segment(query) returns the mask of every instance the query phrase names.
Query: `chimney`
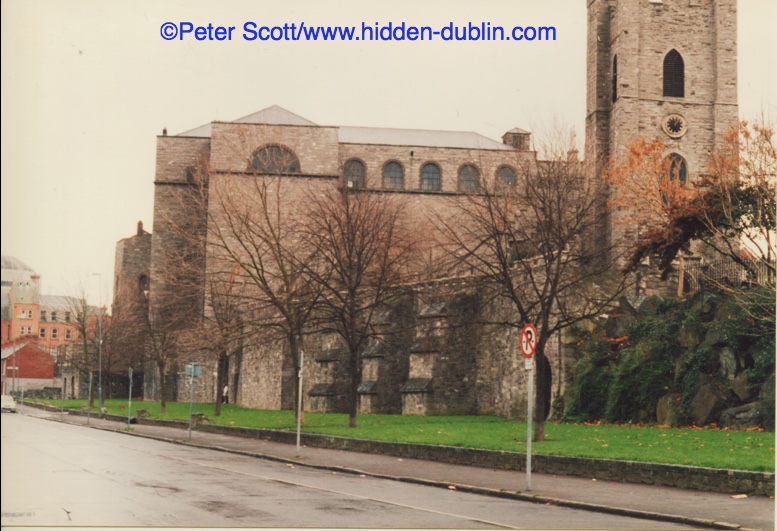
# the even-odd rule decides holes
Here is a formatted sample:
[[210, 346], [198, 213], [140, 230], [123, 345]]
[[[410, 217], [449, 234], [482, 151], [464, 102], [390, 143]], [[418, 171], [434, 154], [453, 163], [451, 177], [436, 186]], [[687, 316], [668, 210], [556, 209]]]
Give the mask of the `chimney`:
[[137, 222], [137, 235], [140, 236], [143, 234], [143, 225], [142, 220]]

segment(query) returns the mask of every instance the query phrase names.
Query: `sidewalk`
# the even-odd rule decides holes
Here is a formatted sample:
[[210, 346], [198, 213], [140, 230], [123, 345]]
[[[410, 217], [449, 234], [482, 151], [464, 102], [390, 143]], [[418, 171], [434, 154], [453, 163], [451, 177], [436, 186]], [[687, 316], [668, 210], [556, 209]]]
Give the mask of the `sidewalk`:
[[[302, 447], [299, 459], [294, 445], [194, 431], [190, 441], [186, 429], [132, 424], [132, 431], [121, 433], [207, 448], [347, 473], [354, 473], [423, 484], [515, 499], [671, 522], [723, 529], [775, 529], [775, 500], [764, 497], [734, 498], [730, 495], [653, 486], [592, 480], [581, 478], [535, 473], [531, 475], [531, 491], [526, 491], [526, 472], [496, 470], [380, 455], [307, 447]], [[20, 406], [19, 412], [27, 415], [86, 426], [86, 417], [56, 413]], [[91, 417], [90, 427], [115, 431], [127, 427], [125, 423]]]

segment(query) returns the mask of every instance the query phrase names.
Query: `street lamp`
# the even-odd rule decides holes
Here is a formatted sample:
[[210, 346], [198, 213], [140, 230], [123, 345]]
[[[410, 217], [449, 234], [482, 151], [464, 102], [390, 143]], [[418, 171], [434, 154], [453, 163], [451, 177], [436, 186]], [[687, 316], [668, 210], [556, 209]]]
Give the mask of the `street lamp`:
[[98, 320], [98, 405], [99, 417], [103, 419], [103, 406], [102, 383], [102, 344], [103, 340], [102, 333], [102, 278], [101, 273], [93, 273], [93, 275], [98, 276], [99, 280]]

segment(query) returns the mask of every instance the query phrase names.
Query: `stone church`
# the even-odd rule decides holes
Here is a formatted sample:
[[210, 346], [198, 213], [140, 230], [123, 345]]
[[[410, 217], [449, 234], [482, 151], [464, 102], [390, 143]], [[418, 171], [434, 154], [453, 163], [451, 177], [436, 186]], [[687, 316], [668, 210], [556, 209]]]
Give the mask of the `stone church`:
[[[289, 185], [352, 188], [401, 195], [409, 202], [413, 214], [445, 212], [450, 198], [486, 186], [515, 183], [517, 167], [535, 158], [529, 132], [516, 128], [506, 132], [499, 142], [471, 132], [442, 131], [320, 125], [275, 105], [232, 122], [215, 121], [184, 133], [157, 137], [153, 233], [148, 268], [141, 274], [149, 309], [156, 319], [185, 323], [203, 312], [204, 285], [176, 295], [176, 309], [164, 304], [179, 287], [170, 275], [173, 257], [195, 263], [190, 286], [207, 277], [208, 265], [202, 249], [196, 249], [172, 225], [185, 217], [191, 231], [206, 233], [207, 213], [194, 210], [193, 173], [205, 165], [213, 177], [209, 191], [233, 179], [279, 170]], [[659, 137], [667, 146], [666, 153], [681, 180], [691, 183], [704, 173], [709, 155], [720, 145], [729, 127], [737, 121], [736, 0], [588, 0], [587, 90], [585, 156], [595, 169], [593, 179], [611, 158], [621, 157], [630, 140]], [[361, 411], [412, 414], [482, 414], [511, 415], [524, 409], [525, 374], [514, 331], [485, 332], [477, 323], [482, 312], [502, 311], [483, 302], [477, 290], [463, 279], [419, 283], [397, 314], [386, 318], [403, 324], [403, 330], [379, 349], [365, 353], [361, 389]], [[228, 361], [229, 386], [238, 405], [275, 410], [292, 407], [293, 379], [281, 342], [267, 342], [233, 352]], [[320, 335], [306, 343], [304, 390], [309, 410], [342, 411], [346, 381], [340, 365], [344, 351], [334, 338]], [[557, 338], [547, 355], [552, 380], [546, 381], [550, 397], [562, 396], [572, 364], [567, 347]], [[207, 362], [195, 389], [199, 400], [216, 400], [215, 362]], [[613, 238], [632, 234], [621, 210], [610, 211]], [[159, 387], [147, 367], [145, 398], [158, 399]], [[187, 378], [173, 376], [174, 392], [188, 398]], [[261, 161], [268, 155], [284, 157], [284, 168], [264, 167]]]

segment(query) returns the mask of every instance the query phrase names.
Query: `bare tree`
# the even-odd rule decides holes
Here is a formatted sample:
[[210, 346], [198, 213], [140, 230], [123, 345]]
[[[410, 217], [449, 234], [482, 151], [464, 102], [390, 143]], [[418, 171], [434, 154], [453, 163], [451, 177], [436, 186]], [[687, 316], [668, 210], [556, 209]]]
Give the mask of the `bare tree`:
[[406, 226], [402, 223], [403, 213], [402, 204], [396, 199], [378, 193], [331, 188], [316, 195], [310, 195], [307, 202], [307, 214], [302, 224], [303, 239], [315, 252], [313, 259], [303, 263], [307, 277], [321, 290], [316, 318], [321, 330], [337, 334], [345, 344], [348, 352], [347, 368], [350, 381], [348, 407], [349, 427], [357, 427], [358, 391], [362, 373], [362, 354], [371, 342], [379, 337], [381, 330], [376, 326], [376, 315], [388, 301], [395, 289], [407, 280], [408, 267], [413, 256], [413, 245]]
[[[236, 156], [244, 160], [247, 170], [241, 174], [203, 169], [199, 172], [202, 202], [207, 201], [208, 222], [207, 241], [208, 265], [207, 269], [208, 301], [206, 319], [219, 333], [210, 335], [226, 344], [238, 339], [243, 343], [271, 333], [278, 333], [285, 339], [287, 359], [293, 369], [293, 403], [301, 403], [299, 381], [304, 335], [320, 291], [303, 272], [316, 250], [305, 243], [299, 233], [299, 216], [292, 206], [307, 193], [308, 188], [319, 185], [293, 176], [299, 171], [299, 164], [291, 151], [274, 145], [253, 152], [248, 146], [261, 145], [261, 141], [244, 132], [235, 142]], [[216, 348], [214, 352], [224, 352], [225, 348]]]
[[89, 393], [90, 398], [89, 407], [91, 408], [96, 397], [97, 380], [93, 377], [99, 367], [98, 352], [99, 348], [98, 319], [98, 309], [88, 304], [85, 290], [81, 289], [80, 295], [75, 297], [68, 297], [67, 302], [76, 334], [77, 341], [60, 349], [61, 364], [80, 375], [91, 375]]
[[597, 316], [612, 304], [626, 282], [620, 275], [612, 275], [615, 257], [612, 249], [602, 244], [598, 233], [606, 226], [603, 189], [596, 179], [586, 178], [583, 165], [577, 161], [576, 153], [567, 153], [568, 141], [560, 136], [544, 147], [547, 160], [520, 160], [515, 162], [519, 170], [514, 184], [498, 182], [492, 186], [483, 182], [478, 191], [461, 197], [455, 204], [455, 215], [448, 219], [437, 218], [451, 257], [491, 289], [494, 297], [509, 301], [515, 316], [494, 324], [518, 328], [528, 323], [534, 324], [538, 332], [536, 351], [536, 426], [534, 437], [536, 441], [544, 441], [544, 423], [549, 411], [551, 382], [545, 350], [553, 335], [581, 321]]

